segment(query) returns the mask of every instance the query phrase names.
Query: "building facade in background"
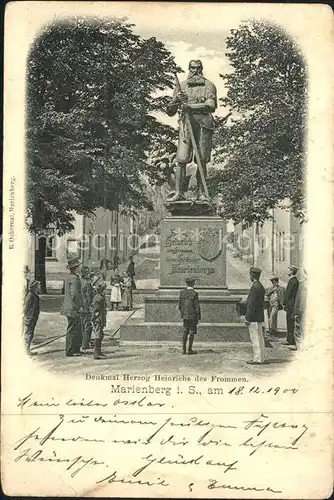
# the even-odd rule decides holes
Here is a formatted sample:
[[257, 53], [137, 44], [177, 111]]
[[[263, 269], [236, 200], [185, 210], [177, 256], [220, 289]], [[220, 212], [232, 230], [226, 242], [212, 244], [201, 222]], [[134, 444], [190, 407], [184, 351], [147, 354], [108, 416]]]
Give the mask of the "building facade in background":
[[72, 231], [62, 236], [57, 236], [52, 228], [39, 237], [28, 234], [28, 245], [26, 263], [35, 275], [36, 263], [36, 254], [35, 250], [39, 248], [41, 238], [45, 238], [46, 246], [45, 272], [48, 280], [62, 279], [67, 272], [66, 266], [68, 258], [77, 257], [95, 271], [100, 270], [101, 260], [106, 258], [113, 265], [115, 261], [124, 262], [138, 250], [150, 225], [151, 217], [150, 213], [144, 211], [137, 214], [131, 214], [116, 210], [112, 211], [100, 208], [95, 211], [93, 216], [86, 216], [75, 214]]
[[235, 225], [234, 230], [234, 246], [238, 257], [251, 265], [259, 267], [267, 274], [275, 273], [286, 282], [287, 279], [286, 274], [287, 266], [291, 264], [299, 267], [302, 265], [303, 243], [303, 233], [304, 225], [294, 216], [290, 210], [275, 208], [272, 212], [272, 218], [264, 222], [263, 227], [255, 223], [248, 225], [242, 222]]

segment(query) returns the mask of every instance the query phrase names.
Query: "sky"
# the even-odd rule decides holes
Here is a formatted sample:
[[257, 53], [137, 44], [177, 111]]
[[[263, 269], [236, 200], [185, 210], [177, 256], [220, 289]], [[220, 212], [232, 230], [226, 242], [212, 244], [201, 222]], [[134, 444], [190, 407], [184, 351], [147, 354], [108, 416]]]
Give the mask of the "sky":
[[[134, 31], [145, 38], [154, 37], [163, 42], [175, 57], [176, 62], [183, 70], [187, 71], [189, 60], [194, 59], [201, 59], [204, 67], [204, 76], [214, 83], [217, 88], [218, 99], [224, 96], [226, 92], [223, 81], [218, 75], [232, 71], [226, 56], [226, 39], [232, 29], [237, 29], [242, 22], [255, 18], [283, 24], [297, 39], [303, 34], [303, 39], [309, 42], [313, 49], [313, 44], [309, 37], [305, 37], [305, 26], [301, 23], [296, 22], [297, 16], [304, 12], [309, 16], [303, 18], [312, 21], [313, 9], [299, 5], [295, 7], [282, 4], [239, 3], [189, 2], [104, 2], [51, 2], [22, 2], [22, 17], [27, 9], [26, 18], [30, 21], [24, 23], [20, 30], [21, 39], [32, 39], [43, 25], [53, 21], [62, 20], [67, 17], [91, 16], [123, 18], [134, 25]], [[162, 120], [176, 127], [176, 118], [170, 118], [165, 115]], [[222, 106], [218, 106], [215, 115], [220, 116], [225, 116], [227, 112]]]

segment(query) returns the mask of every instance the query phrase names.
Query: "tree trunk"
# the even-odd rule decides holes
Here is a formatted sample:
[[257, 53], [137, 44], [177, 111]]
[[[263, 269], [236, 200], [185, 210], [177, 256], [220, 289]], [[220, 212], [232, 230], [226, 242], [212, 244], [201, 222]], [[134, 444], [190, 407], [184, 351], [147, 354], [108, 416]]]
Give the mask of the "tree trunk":
[[260, 266], [259, 265], [259, 252], [260, 254], [259, 247], [259, 229], [258, 222], [254, 223], [253, 224], [253, 265], [256, 267]]
[[46, 239], [43, 235], [39, 237], [36, 237], [35, 260], [35, 279], [40, 282], [41, 292], [43, 294], [47, 294], [46, 285], [45, 260], [46, 252]]

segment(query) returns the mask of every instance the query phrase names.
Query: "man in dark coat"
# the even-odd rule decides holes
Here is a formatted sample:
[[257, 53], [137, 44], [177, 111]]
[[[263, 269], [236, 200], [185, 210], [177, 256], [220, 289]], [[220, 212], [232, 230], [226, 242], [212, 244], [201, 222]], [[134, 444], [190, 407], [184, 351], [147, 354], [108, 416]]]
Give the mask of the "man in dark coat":
[[192, 278], [187, 278], [186, 281], [187, 288], [182, 290], [181, 290], [179, 298], [179, 308], [183, 322], [184, 329], [183, 338], [183, 354], [186, 354], [186, 349], [188, 334], [189, 336], [189, 342], [188, 353], [189, 355], [196, 354], [192, 349], [195, 334], [197, 333], [197, 326], [198, 322], [201, 318], [201, 313], [199, 301], [198, 294], [194, 289], [195, 280]]
[[303, 268], [302, 274], [302, 278], [299, 282], [298, 292], [297, 292], [294, 309], [294, 333], [295, 347], [291, 345], [290, 349], [296, 349], [298, 350], [303, 349], [303, 345], [305, 332], [305, 322], [307, 299], [307, 271]]
[[114, 256], [113, 263], [113, 271], [116, 272], [114, 271], [118, 270], [120, 262], [120, 259], [117, 251]]
[[136, 289], [136, 284], [134, 280], [135, 272], [135, 266], [134, 261], [132, 256], [129, 257], [129, 262], [126, 273], [128, 274], [126, 275], [131, 277], [131, 284], [132, 290]]
[[296, 276], [298, 269], [295, 265], [290, 265], [288, 268], [288, 272], [289, 280], [285, 291], [284, 300], [284, 308], [286, 312], [287, 333], [287, 337], [286, 341], [283, 345], [295, 346], [294, 331], [294, 312], [295, 302], [298, 290], [299, 285], [299, 281]]
[[245, 316], [246, 324], [249, 329], [250, 338], [253, 350], [253, 360], [246, 363], [249, 364], [262, 364], [266, 363], [266, 354], [264, 334], [264, 305], [265, 289], [259, 280], [262, 270], [251, 266], [250, 271], [250, 277], [252, 284], [246, 302], [246, 312]]
[[33, 354], [30, 349], [32, 341], [34, 335], [34, 331], [39, 317], [40, 309], [40, 300], [38, 295], [39, 289], [39, 281], [31, 281], [29, 284], [29, 290], [25, 297], [24, 310], [24, 338], [26, 351], [29, 356]]
[[84, 354], [86, 354], [86, 350], [90, 347], [90, 343], [92, 330], [92, 318], [90, 308], [93, 298], [94, 293], [93, 288], [91, 282], [91, 269], [87, 266], [82, 266], [81, 273], [81, 283], [82, 293], [83, 307], [81, 315], [82, 337], [82, 345], [80, 350]]
[[82, 289], [80, 275], [81, 262], [77, 257], [69, 259], [67, 267], [70, 271], [70, 276], [65, 281], [65, 295], [61, 314], [67, 317], [68, 324], [66, 334], [66, 356], [77, 356], [81, 355], [80, 349], [82, 342], [81, 314], [83, 311]]

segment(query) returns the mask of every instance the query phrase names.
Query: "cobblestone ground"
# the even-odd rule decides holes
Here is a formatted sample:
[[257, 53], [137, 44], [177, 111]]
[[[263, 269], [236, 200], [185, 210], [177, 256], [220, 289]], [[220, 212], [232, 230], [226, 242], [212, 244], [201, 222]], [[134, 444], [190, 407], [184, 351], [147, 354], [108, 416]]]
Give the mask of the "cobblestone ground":
[[[66, 320], [55, 308], [51, 308], [53, 312], [42, 312], [35, 333], [33, 350], [39, 354], [32, 358], [33, 362], [42, 365], [45, 369], [60, 373], [65, 371], [79, 377], [94, 371], [104, 374], [112, 372], [169, 373], [217, 373], [250, 374], [268, 376], [282, 370], [287, 363], [297, 355], [282, 345], [282, 339], [273, 339], [273, 349], [268, 349], [269, 365], [253, 366], [247, 365], [246, 361], [251, 359], [252, 351], [250, 343], [201, 343], [199, 335], [196, 341], [197, 356], [182, 356], [180, 343], [162, 343], [158, 345], [150, 346], [140, 343], [133, 345], [121, 345], [119, 339], [119, 328], [122, 323], [127, 320], [131, 313], [119, 311], [108, 312], [106, 333], [103, 343], [103, 347], [107, 357], [103, 360], [94, 360], [92, 354], [75, 358], [65, 358], [65, 342]], [[228, 255], [227, 269], [229, 286], [236, 288], [249, 288], [248, 273], [249, 265]], [[139, 272], [137, 283], [142, 289], [158, 287], [156, 260], [145, 261], [145, 273]], [[143, 294], [135, 297], [135, 306], [137, 310], [143, 308]]]

